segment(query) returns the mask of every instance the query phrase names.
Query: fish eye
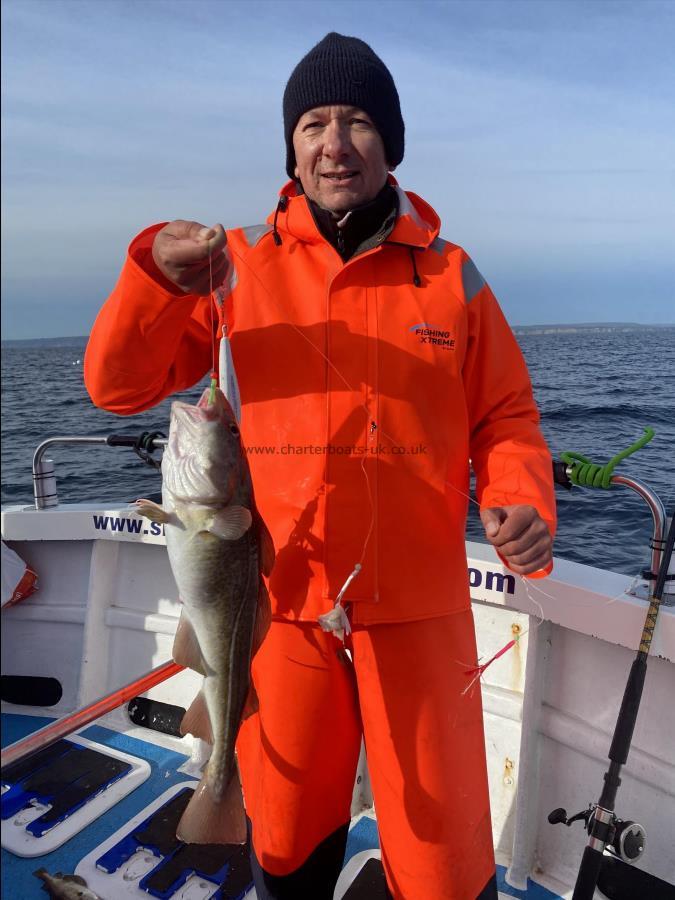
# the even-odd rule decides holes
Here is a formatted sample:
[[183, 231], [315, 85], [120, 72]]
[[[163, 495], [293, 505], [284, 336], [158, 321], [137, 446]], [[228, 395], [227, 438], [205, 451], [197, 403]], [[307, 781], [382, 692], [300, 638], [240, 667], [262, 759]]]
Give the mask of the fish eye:
[[229, 426], [229, 430], [233, 435], [239, 437], [240, 433], [239, 429], [236, 424], [232, 423]]

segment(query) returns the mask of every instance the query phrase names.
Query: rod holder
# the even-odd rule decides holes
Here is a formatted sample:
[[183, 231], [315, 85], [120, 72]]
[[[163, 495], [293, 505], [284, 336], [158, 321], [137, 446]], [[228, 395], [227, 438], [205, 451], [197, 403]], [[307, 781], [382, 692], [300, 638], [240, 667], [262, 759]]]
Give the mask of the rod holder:
[[33, 486], [35, 505], [36, 509], [44, 509], [57, 506], [58, 501], [54, 463], [52, 459], [43, 458], [34, 466], [33, 473]]

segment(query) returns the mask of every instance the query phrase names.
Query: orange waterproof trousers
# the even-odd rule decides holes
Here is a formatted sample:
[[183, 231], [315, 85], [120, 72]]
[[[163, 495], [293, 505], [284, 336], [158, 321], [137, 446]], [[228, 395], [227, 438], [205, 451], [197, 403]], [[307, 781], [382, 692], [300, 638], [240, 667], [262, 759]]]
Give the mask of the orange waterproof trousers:
[[322, 841], [349, 821], [351, 799], [363, 730], [388, 886], [395, 900], [427, 900], [431, 884], [436, 900], [475, 900], [495, 872], [489, 805], [480, 689], [463, 695], [469, 681], [465, 671], [477, 660], [471, 610], [415, 622], [357, 627], [347, 641], [354, 665], [338, 660], [339, 641], [313, 624], [275, 620], [253, 663], [253, 676], [260, 701], [260, 711], [243, 724], [237, 746], [247, 811], [251, 819], [254, 851], [264, 870], [274, 875], [286, 875], [299, 868]]

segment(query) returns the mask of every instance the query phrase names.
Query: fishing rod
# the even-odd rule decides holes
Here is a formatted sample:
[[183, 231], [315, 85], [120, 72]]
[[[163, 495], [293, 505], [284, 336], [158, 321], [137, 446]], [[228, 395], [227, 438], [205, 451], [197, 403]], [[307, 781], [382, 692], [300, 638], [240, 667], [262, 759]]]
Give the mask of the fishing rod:
[[556, 482], [568, 488], [575, 484], [607, 488], [618, 483], [632, 488], [649, 503], [654, 521], [650, 580], [655, 581], [636, 657], [632, 664], [618, 715], [608, 756], [610, 764], [604, 776], [604, 785], [598, 803], [589, 805], [587, 809], [568, 818], [564, 808], [554, 809], [548, 816], [549, 823], [570, 825], [576, 821], [583, 821], [589, 836], [582, 858], [574, 889], [572, 900], [592, 900], [601, 872], [606, 851], [627, 863], [635, 863], [644, 853], [646, 835], [644, 827], [632, 821], [619, 819], [615, 812], [616, 794], [621, 783], [620, 772], [628, 757], [643, 691], [649, 653], [675, 543], [675, 509], [671, 518], [665, 543], [663, 539], [666, 519], [665, 511], [658, 497], [636, 480], [611, 474], [614, 466], [622, 459], [644, 446], [654, 435], [650, 428], [641, 439], [605, 466], [594, 465], [584, 457], [570, 453], [562, 455], [563, 463], [554, 463], [554, 477]]

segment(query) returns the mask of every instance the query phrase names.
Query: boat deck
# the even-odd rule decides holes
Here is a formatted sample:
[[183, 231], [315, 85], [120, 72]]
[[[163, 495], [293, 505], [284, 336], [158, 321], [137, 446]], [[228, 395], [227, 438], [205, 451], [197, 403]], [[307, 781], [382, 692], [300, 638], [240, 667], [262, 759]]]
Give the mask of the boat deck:
[[[19, 856], [5, 848], [11, 820], [3, 820], [2, 895], [7, 900], [40, 900], [45, 897], [42, 882], [32, 874], [42, 866], [50, 873], [78, 874], [85, 878], [89, 887], [106, 899], [156, 896], [162, 900], [251, 900], [255, 898], [245, 852], [223, 849], [202, 863], [195, 863], [186, 846], [170, 838], [171, 846], [166, 845], [167, 828], [162, 836], [149, 837], [149, 821], [157, 810], [163, 810], [154, 821], [170, 821], [172, 806], [181, 805], [181, 796], [197, 783], [180, 768], [186, 765], [188, 757], [154, 743], [125, 735], [101, 726], [93, 725], [80, 731], [72, 740], [84, 739], [98, 748], [147, 762], [139, 782], [125, 795], [119, 786], [123, 778], [105, 788], [91, 804], [98, 802], [108, 793], [118, 794], [98, 816], [58, 846], [41, 854], [37, 840], [30, 838], [26, 856]], [[340, 899], [366, 861], [380, 855], [377, 828], [372, 811], [354, 818], [350, 831], [343, 871], [334, 896]], [[2, 713], [2, 744], [7, 747], [51, 721], [43, 717]], [[513, 889], [505, 881], [505, 867], [497, 866], [499, 898], [516, 897], [525, 900], [554, 900], [561, 896], [531, 881], [526, 892]], [[371, 891], [358, 892], [355, 885], [348, 897], [378, 900]], [[36, 817], [29, 806], [29, 815], [24, 814], [23, 826], [27, 827]], [[56, 830], [68, 824], [68, 820], [51, 832], [53, 844]]]

